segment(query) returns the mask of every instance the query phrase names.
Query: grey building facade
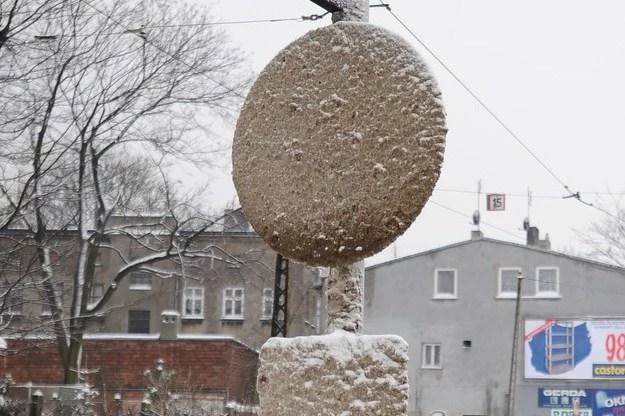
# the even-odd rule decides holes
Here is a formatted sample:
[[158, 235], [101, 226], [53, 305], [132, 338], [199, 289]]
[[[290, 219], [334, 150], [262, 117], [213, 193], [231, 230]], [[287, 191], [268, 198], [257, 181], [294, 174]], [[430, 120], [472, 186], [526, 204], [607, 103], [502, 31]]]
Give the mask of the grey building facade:
[[[131, 272], [114, 283], [115, 275], [136, 260], [162, 249], [162, 243], [169, 236], [158, 227], [145, 226], [163, 221], [160, 217], [111, 217], [110, 230], [121, 229], [124, 233], [112, 233], [103, 246], [98, 249], [87, 304], [97, 304], [106, 290], [114, 284], [115, 289], [102, 310], [86, 317], [86, 334], [157, 334], [163, 331], [163, 312], [177, 323], [171, 329], [185, 336], [222, 335], [231, 337], [254, 349], [259, 349], [271, 335], [277, 255], [251, 228], [239, 210], [227, 214], [224, 224], [198, 234], [194, 240], [196, 257], [161, 261]], [[41, 278], [31, 236], [27, 231], [17, 229], [0, 232], [0, 336], [22, 336], [26, 334], [50, 334], [54, 327], [52, 306], [43, 289], [45, 281]], [[318, 269], [291, 260], [288, 267], [289, 273], [286, 326], [288, 336], [314, 335], [320, 332], [321, 283]], [[54, 253], [51, 263], [56, 300], [62, 305], [64, 313], [68, 316], [74, 287], [73, 279], [77, 255], [75, 230], [64, 230], [56, 233], [50, 243]]]
[[367, 268], [365, 276], [365, 332], [373, 334], [398, 334], [410, 344], [409, 381], [409, 408], [412, 414], [422, 416], [507, 415], [518, 272], [523, 275], [518, 338], [517, 372], [512, 384], [514, 415], [532, 416], [595, 415], [613, 415], [620, 396], [625, 397], [625, 368], [620, 364], [625, 362], [625, 310], [622, 299], [625, 294], [625, 270], [553, 251], [533, 233], [527, 245], [492, 240], [474, 231], [470, 240], [383, 263]]

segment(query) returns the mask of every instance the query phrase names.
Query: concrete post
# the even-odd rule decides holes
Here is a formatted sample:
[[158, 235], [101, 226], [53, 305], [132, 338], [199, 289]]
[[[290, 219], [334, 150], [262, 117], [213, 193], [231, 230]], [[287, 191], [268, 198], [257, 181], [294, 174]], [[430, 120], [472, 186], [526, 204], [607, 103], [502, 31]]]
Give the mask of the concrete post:
[[31, 398], [31, 402], [30, 407], [29, 416], [41, 416], [43, 407], [43, 394], [41, 390], [37, 389], [32, 393]]
[[141, 404], [140, 415], [141, 416], [152, 416], [153, 414], [151, 410], [151, 403], [148, 399], [144, 399]]
[[[356, 333], [362, 329], [363, 325], [362, 315], [363, 305], [363, 293], [361, 289], [364, 278], [364, 262], [359, 262], [351, 266], [340, 266], [331, 270], [327, 285], [328, 332], [338, 329]], [[348, 0], [335, 3], [343, 9], [332, 14], [333, 23], [344, 21], [353, 21], [368, 22], [369, 16], [369, 0]]]

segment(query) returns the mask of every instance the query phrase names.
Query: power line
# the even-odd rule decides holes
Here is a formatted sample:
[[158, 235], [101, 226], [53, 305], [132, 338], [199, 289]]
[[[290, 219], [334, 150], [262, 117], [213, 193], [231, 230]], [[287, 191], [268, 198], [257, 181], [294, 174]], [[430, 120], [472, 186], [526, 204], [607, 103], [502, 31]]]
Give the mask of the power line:
[[[439, 203], [429, 198], [428, 202], [461, 216], [471, 220], [472, 218], [471, 216], [464, 213], [455, 209]], [[481, 223], [489, 227], [497, 230], [513, 237], [518, 240], [525, 241], [524, 238], [519, 237], [519, 235], [507, 230], [481, 220]]]
[[302, 22], [318, 20], [325, 16], [314, 14], [306, 16], [287, 18], [258, 19], [227, 21], [221, 21], [201, 23], [180, 24], [158, 25], [154, 25], [144, 26], [145, 29], [160, 28], [168, 28], [191, 27], [205, 27], [225, 25], [255, 24], [258, 23], [274, 23], [291, 21]]
[[[137, 29], [130, 28], [120, 22], [109, 14], [108, 14], [96, 7], [88, 1], [84, 0], [84, 3], [98, 13], [105, 17], [116, 25], [124, 29], [126, 33], [135, 33]], [[195, 71], [195, 68], [183, 60], [171, 54], [167, 50], [151, 41], [147, 36], [141, 36], [145, 43], [149, 44], [161, 52], [190, 69]], [[200, 74], [212, 82], [223, 88], [228, 92], [233, 94], [238, 97], [243, 99], [245, 98], [242, 94], [220, 81], [214, 79], [203, 72]]]
[[[502, 119], [497, 116], [493, 110], [472, 91], [468, 86], [441, 58], [417, 36], [415, 32], [410, 29], [389, 7], [387, 10], [400, 25], [427, 51], [458, 83], [492, 118], [502, 127], [507, 131], [509, 135], [517, 141], [543, 168], [559, 183], [568, 191], [568, 186], [534, 153], [515, 132], [504, 123]], [[382, 0], [378, 0], [381, 4]]]
[[[526, 198], [528, 197], [527, 193], [523, 194], [511, 193], [499, 191], [495, 192], [484, 191], [478, 192], [473, 190], [451, 189], [439, 188], [435, 188], [433, 192], [439, 192], [456, 193], [476, 195], [477, 194], [483, 194], [494, 193], [503, 194], [507, 197], [521, 197]], [[557, 199], [562, 199], [562, 196], [558, 195], [536, 195], [532, 194], [532, 198]]]
[[[584, 200], [581, 196], [579, 191], [574, 193], [570, 188], [546, 163], [542, 161], [534, 151], [500, 118], [495, 113], [486, 103], [479, 98], [467, 84], [463, 82], [457, 74], [430, 48], [392, 11], [390, 7], [385, 7], [391, 16], [420, 44], [452, 77], [500, 126], [540, 164], [543, 168], [548, 173], [565, 189], [568, 194], [565, 198], [572, 198], [583, 204], [599, 211], [620, 221], [620, 218], [601, 208]], [[381, 5], [384, 4], [382, 0], [378, 0]]]
[[[453, 189], [443, 188], [435, 188], [434, 192], [462, 193], [471, 194], [473, 195], [478, 194], [478, 192], [474, 190]], [[528, 197], [527, 193], [523, 193], [525, 194], [506, 192], [500, 190], [496, 192], [492, 191], [485, 191], [479, 192], [479, 194], [497, 193], [506, 195], [506, 197], [519, 197], [526, 198]], [[625, 196], [625, 192], [620, 192], [616, 193], [610, 192], [590, 192], [580, 191], [580, 194], [589, 194], [599, 196]], [[571, 195], [573, 196], [549, 195], [538, 195], [532, 194], [531, 197], [533, 198], [546, 199], [566, 199], [575, 196], [576, 194]]]

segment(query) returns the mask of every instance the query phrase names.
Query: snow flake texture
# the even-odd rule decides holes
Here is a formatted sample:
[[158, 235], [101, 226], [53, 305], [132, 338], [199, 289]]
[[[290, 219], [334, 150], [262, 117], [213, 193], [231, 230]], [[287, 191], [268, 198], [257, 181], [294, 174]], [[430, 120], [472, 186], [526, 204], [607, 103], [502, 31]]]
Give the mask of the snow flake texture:
[[439, 176], [442, 163], [446, 130], [444, 109], [436, 82], [424, 62], [410, 45], [387, 30], [365, 23], [341, 22], [310, 32], [289, 45], [272, 60], [260, 75], [248, 95], [236, 127], [233, 149], [234, 180], [246, 217], [254, 228], [274, 249], [287, 257], [314, 265], [333, 266], [352, 263], [380, 251], [405, 231], [420, 212], [430, 195]]
[[408, 379], [407, 374], [408, 346], [402, 338], [394, 335], [356, 335], [342, 331], [336, 331], [328, 335], [290, 338], [270, 338], [261, 349], [260, 356], [261, 364], [258, 377], [258, 387], [262, 416], [293, 415], [375, 415], [398, 416], [407, 414]]

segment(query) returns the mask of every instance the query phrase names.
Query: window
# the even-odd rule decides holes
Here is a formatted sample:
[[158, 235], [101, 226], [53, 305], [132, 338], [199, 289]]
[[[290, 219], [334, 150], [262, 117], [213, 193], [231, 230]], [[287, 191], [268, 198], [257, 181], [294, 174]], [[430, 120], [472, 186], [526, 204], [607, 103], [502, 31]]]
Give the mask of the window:
[[[511, 298], [516, 298], [517, 290], [518, 279], [518, 275], [522, 272], [521, 268], [499, 268], [498, 289], [498, 297]], [[527, 296], [528, 294], [533, 295], [533, 291], [528, 291], [527, 285], [522, 285], [522, 291], [523, 289], [522, 295]], [[526, 290], [523, 290], [524, 286]]]
[[56, 266], [60, 265], [60, 261], [61, 255], [57, 250], [52, 249], [50, 250], [49, 251], [49, 259], [50, 265]]
[[150, 333], [150, 310], [130, 310], [128, 313], [128, 333], [137, 333], [146, 334]]
[[183, 318], [200, 319], [204, 318], [204, 287], [186, 287], [183, 292]]
[[261, 320], [271, 320], [273, 312], [273, 289], [269, 288], [263, 289], [262, 306]]
[[536, 295], [544, 297], [559, 297], [559, 269], [556, 267], [538, 267], [536, 270]]
[[130, 284], [129, 288], [132, 290], [152, 290], [152, 277], [150, 273], [142, 271], [137, 272], [132, 272], [130, 276]]
[[437, 343], [423, 343], [422, 346], [422, 351], [421, 368], [434, 368], [436, 369], [441, 368], [441, 344]]
[[[48, 299], [47, 294], [44, 290], [42, 294], [43, 300], [41, 311], [41, 315], [47, 316], [52, 315], [52, 306]], [[64, 282], [56, 282], [54, 285], [55, 297], [55, 301], [63, 305], [64, 286]]]
[[21, 315], [23, 310], [23, 306], [24, 302], [22, 288], [13, 286], [14, 287], [5, 287], [1, 290], [9, 291], [2, 296], [0, 305], [1, 311], [3, 315]]
[[224, 319], [243, 319], [243, 302], [244, 292], [243, 288], [227, 288], [224, 289], [222, 317]]
[[92, 286], [91, 291], [88, 302], [91, 306], [92, 305], [96, 303], [102, 298], [103, 294], [104, 285], [100, 283], [94, 283]]
[[454, 269], [435, 269], [435, 280], [434, 299], [453, 299], [457, 298], [457, 271]]

